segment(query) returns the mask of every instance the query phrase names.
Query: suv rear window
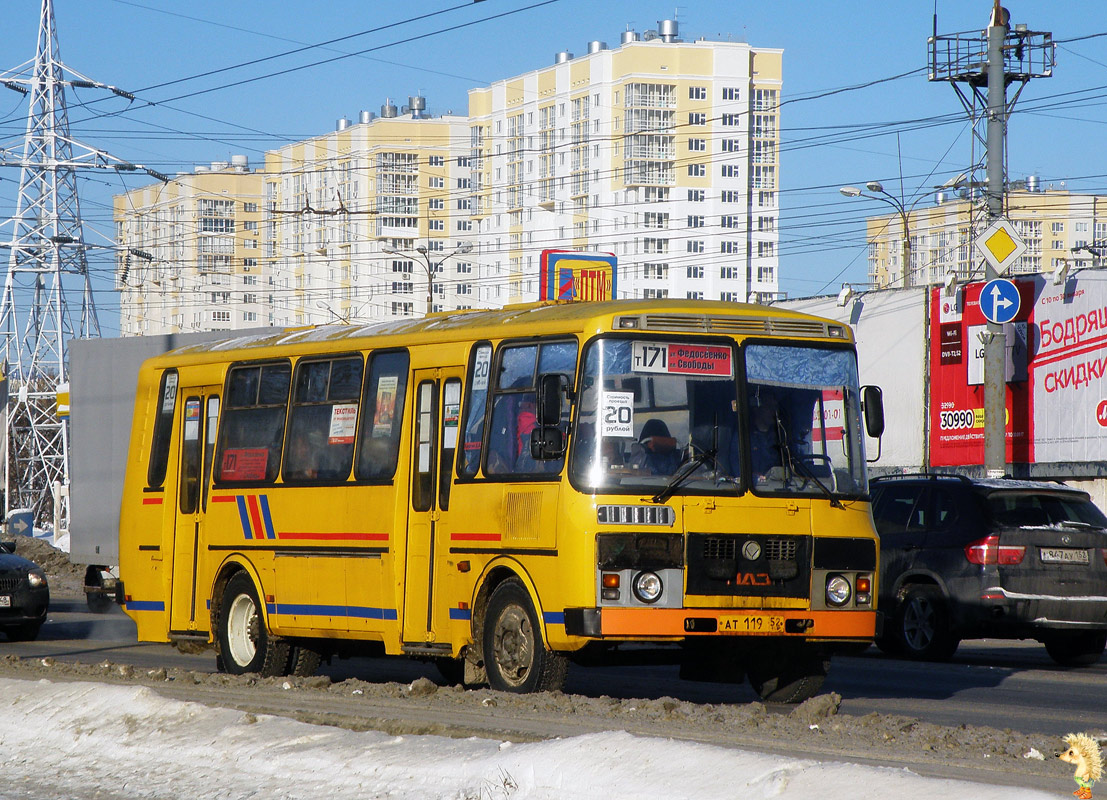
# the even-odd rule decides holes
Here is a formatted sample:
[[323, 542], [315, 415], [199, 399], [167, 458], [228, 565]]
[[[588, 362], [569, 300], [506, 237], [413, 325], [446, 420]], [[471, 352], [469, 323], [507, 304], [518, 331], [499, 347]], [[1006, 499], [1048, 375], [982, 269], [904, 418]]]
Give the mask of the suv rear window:
[[1004, 492], [989, 494], [987, 498], [988, 512], [994, 523], [1001, 526], [1022, 527], [1038, 527], [1062, 524], [1107, 528], [1107, 517], [1088, 499], [1078, 496], [1069, 497], [1035, 492]]

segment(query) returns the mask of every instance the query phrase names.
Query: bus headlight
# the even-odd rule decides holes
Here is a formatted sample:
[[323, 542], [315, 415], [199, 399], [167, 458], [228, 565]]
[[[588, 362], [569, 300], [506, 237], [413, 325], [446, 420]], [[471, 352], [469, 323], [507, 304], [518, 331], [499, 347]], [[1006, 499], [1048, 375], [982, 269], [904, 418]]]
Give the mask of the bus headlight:
[[663, 581], [657, 573], [650, 571], [643, 571], [636, 575], [632, 584], [632, 590], [636, 598], [643, 603], [652, 604], [656, 602], [661, 598], [663, 591]]
[[838, 574], [833, 574], [828, 576], [826, 586], [826, 599], [828, 604], [832, 606], [839, 607], [844, 605], [851, 599], [852, 589], [850, 583], [846, 578]]

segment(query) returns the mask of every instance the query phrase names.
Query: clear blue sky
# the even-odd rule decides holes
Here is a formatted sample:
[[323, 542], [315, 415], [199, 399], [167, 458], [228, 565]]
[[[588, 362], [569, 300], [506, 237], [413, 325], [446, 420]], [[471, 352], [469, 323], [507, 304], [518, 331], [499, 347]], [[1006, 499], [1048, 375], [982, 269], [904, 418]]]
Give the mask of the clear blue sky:
[[[836, 292], [842, 282], [866, 280], [864, 217], [887, 209], [886, 205], [841, 197], [837, 187], [878, 179], [898, 194], [901, 169], [906, 199], [966, 169], [974, 158], [967, 118], [951, 85], [926, 80], [927, 42], [936, 9], [939, 34], [981, 30], [988, 22], [991, 0], [857, 0], [843, 4], [808, 0], [688, 0], [681, 6], [625, 0], [610, 2], [517, 0], [393, 3], [334, 0], [311, 4], [273, 0], [55, 0], [61, 59], [84, 75], [137, 93], [134, 104], [85, 88], [68, 96], [73, 136], [125, 159], [170, 173], [242, 152], [260, 167], [265, 149], [330, 131], [336, 119], [422, 93], [432, 114], [467, 111], [467, 90], [550, 64], [560, 49], [582, 54], [593, 38], [615, 46], [628, 25], [641, 32], [676, 14], [682, 38], [733, 39], [784, 51], [781, 172], [781, 288], [791, 296]], [[1052, 33], [1059, 43], [1054, 77], [1029, 82], [1009, 126], [1009, 176], [1037, 174], [1043, 182], [1081, 191], [1105, 191], [1107, 172], [1102, 146], [1107, 118], [1107, 36], [1065, 41], [1107, 32], [1107, 11], [1101, 1], [1009, 0], [1012, 22]], [[40, 0], [5, 0], [0, 28], [0, 70], [11, 69], [34, 55]], [[82, 181], [82, 208], [92, 243], [110, 238], [110, 195], [143, 184], [143, 179], [106, 173]], [[0, 148], [20, 144], [27, 107], [20, 95], [0, 88]], [[12, 215], [19, 170], [0, 168], [0, 220]], [[117, 298], [108, 287], [96, 293], [105, 335], [114, 335]], [[194, 76], [362, 32], [340, 42], [201, 77]], [[815, 95], [910, 73], [907, 77], [810, 100]], [[110, 261], [99, 256], [92, 265], [100, 275], [110, 273]]]

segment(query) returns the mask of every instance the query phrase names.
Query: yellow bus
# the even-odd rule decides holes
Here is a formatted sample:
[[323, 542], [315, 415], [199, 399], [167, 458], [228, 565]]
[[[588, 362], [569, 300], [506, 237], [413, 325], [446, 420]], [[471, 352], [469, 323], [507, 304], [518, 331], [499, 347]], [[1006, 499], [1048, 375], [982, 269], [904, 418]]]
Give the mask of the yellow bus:
[[119, 597], [143, 641], [198, 641], [215, 645], [219, 668], [229, 673], [312, 674], [322, 658], [372, 652], [434, 660], [451, 679], [516, 692], [559, 689], [572, 659], [591, 661], [629, 644], [666, 646], [681, 658], [681, 677], [749, 682], [767, 700], [796, 702], [819, 690], [834, 650], [866, 645], [874, 637], [878, 547], [869, 509], [864, 443], [884, 428], [878, 388], [859, 386], [852, 331], [844, 324], [779, 309], [721, 302], [644, 300], [518, 306], [391, 323], [282, 330], [188, 346], [146, 361], [140, 371], [121, 512]]

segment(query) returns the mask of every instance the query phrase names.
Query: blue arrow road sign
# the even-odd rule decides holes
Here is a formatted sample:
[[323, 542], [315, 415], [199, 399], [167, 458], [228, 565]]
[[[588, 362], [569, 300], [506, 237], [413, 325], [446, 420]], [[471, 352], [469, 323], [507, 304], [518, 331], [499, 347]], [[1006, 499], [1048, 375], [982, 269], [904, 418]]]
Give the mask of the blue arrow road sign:
[[1020, 308], [1020, 297], [1017, 287], [1010, 279], [996, 278], [985, 284], [980, 295], [980, 307], [987, 321], [1000, 324], [1012, 321], [1018, 313]]

